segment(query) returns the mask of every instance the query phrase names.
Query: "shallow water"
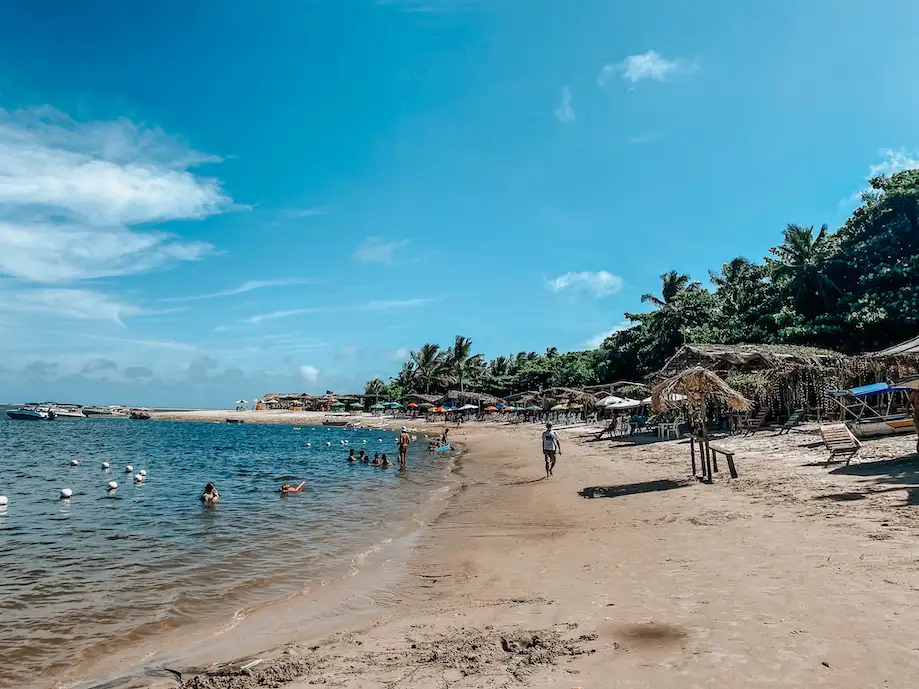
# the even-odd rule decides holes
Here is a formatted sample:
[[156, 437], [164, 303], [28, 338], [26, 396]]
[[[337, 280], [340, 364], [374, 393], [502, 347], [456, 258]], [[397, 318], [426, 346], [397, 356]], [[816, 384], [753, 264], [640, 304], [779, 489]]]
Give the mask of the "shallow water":
[[[0, 421], [0, 495], [9, 496], [9, 506], [0, 512], [0, 687], [49, 686], [67, 678], [116, 640], [119, 648], [203, 621], [226, 625], [248, 608], [304, 591], [352, 567], [355, 556], [372, 548], [409, 523], [426, 496], [444, 485], [451, 460], [444, 455], [410, 451], [407, 472], [349, 463], [341, 439], [356, 449], [395, 454], [395, 434], [381, 431], [278, 426], [95, 419], [46, 422]], [[217, 508], [205, 509], [197, 499], [207, 481], [215, 482], [222, 497]], [[279, 496], [280, 483], [308, 481], [302, 494]], [[148, 471], [146, 482], [137, 486], [124, 470], [126, 464]], [[72, 499], [59, 500], [60, 488], [72, 488]], [[112, 494], [105, 487], [112, 479], [120, 484]]]

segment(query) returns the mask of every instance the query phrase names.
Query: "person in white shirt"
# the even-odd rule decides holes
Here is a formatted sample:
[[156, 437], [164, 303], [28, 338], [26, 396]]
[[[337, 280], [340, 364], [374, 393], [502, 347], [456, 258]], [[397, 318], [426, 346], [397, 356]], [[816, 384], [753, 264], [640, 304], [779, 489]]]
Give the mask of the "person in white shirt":
[[542, 444], [545, 462], [546, 474], [546, 478], [551, 478], [556, 461], [556, 455], [561, 453], [560, 441], [557, 432], [552, 430], [552, 423], [546, 423], [546, 430], [542, 434]]

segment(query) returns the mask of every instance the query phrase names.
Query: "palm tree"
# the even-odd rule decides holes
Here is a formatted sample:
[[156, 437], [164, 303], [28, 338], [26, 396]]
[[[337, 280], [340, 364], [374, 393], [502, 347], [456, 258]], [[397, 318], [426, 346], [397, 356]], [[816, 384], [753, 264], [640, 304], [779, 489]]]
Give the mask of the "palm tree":
[[464, 391], [464, 378], [475, 366], [474, 361], [481, 358], [481, 354], [471, 355], [472, 342], [471, 338], [457, 335], [453, 346], [447, 352], [446, 361], [446, 365], [449, 371], [453, 376], [458, 386], [460, 391]]
[[688, 275], [679, 273], [675, 271], [670, 271], [659, 276], [662, 282], [662, 289], [660, 298], [651, 293], [646, 293], [641, 296], [642, 303], [650, 303], [659, 308], [671, 305], [677, 296], [683, 293], [698, 292], [701, 288], [701, 283], [697, 281], [692, 281]]
[[379, 398], [383, 393], [385, 389], [385, 383], [379, 378], [375, 378], [365, 383], [365, 390], [364, 392], [365, 396], [370, 397]]
[[490, 364], [490, 370], [491, 374], [497, 377], [509, 375], [510, 371], [510, 360], [504, 356], [497, 356]]
[[409, 353], [415, 369], [415, 378], [426, 394], [430, 391], [432, 386], [442, 384], [446, 378], [447, 364], [444, 354], [436, 344], [426, 343], [419, 350]]
[[787, 291], [799, 307], [800, 313], [818, 313], [827, 303], [830, 292], [838, 291], [838, 288], [827, 274], [827, 269], [831, 261], [831, 240], [825, 223], [815, 235], [813, 226], [807, 227], [789, 224], [783, 232], [784, 240], [781, 245], [770, 250], [778, 259], [768, 259], [774, 277]]
[[546, 349], [545, 357], [550, 358], [556, 358], [559, 354], [559, 350], [555, 347], [550, 347]]
[[417, 371], [414, 362], [410, 360], [411, 361], [404, 362], [402, 367], [393, 382], [398, 386], [406, 390], [414, 390], [414, 384], [417, 378]]

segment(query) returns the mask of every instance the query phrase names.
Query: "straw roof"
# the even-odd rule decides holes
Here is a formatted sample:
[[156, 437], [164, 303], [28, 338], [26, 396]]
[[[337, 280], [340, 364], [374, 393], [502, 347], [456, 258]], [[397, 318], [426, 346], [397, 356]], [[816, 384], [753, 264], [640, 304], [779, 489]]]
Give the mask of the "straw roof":
[[775, 368], [800, 367], [821, 368], [837, 364], [847, 359], [843, 354], [829, 350], [791, 345], [751, 344], [715, 344], [691, 343], [682, 346], [664, 365], [660, 373], [665, 375], [695, 364], [722, 370], [741, 368]]
[[688, 404], [697, 406], [706, 401], [718, 401], [734, 411], [748, 411], [753, 404], [730, 386], [715, 373], [699, 365], [685, 370], [654, 387], [652, 395], [652, 408], [656, 411], [661, 412], [680, 406], [681, 402], [675, 395], [684, 395]]
[[585, 408], [589, 410], [596, 408], [598, 400], [596, 395], [587, 391], [561, 387], [555, 387], [536, 393], [530, 393], [521, 397], [516, 401], [521, 405], [538, 405], [545, 409], [549, 409], [553, 406], [560, 404], [580, 404]]
[[505, 401], [495, 396], [484, 393], [472, 391], [465, 391], [451, 390], [447, 393], [446, 398], [459, 403], [479, 404], [480, 402], [486, 405], [496, 405]]
[[875, 353], [868, 355], [874, 357], [910, 356], [914, 356], [919, 355], [919, 336], [910, 340], [897, 344]]

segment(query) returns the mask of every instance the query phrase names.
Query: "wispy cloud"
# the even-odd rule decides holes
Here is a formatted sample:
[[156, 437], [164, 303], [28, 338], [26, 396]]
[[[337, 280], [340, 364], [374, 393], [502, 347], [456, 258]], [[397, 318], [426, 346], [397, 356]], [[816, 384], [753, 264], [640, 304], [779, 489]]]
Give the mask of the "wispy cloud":
[[394, 255], [397, 250], [408, 245], [410, 240], [392, 241], [387, 241], [380, 237], [367, 237], [356, 249], [353, 255], [354, 260], [369, 262], [379, 262], [389, 264], [394, 263]]
[[437, 301], [433, 298], [416, 298], [404, 300], [378, 300], [356, 305], [343, 306], [314, 307], [277, 311], [255, 315], [245, 319], [246, 324], [253, 325], [266, 321], [286, 318], [301, 315], [332, 312], [377, 311], [415, 307]]
[[576, 119], [576, 115], [572, 105], [572, 97], [570, 88], [566, 85], [561, 88], [561, 97], [560, 101], [554, 110], [554, 114], [557, 120], [563, 123], [573, 123]]
[[146, 378], [151, 378], [155, 375], [153, 370], [147, 367], [141, 366], [131, 366], [123, 370], [123, 375], [126, 379], [135, 380]]
[[400, 347], [390, 353], [389, 358], [391, 361], [400, 362], [406, 361], [410, 354], [410, 350], [406, 347]]
[[584, 344], [588, 347], [594, 349], [600, 347], [607, 338], [617, 333], [628, 329], [634, 326], [634, 324], [628, 321], [624, 321], [619, 324], [610, 330], [602, 332], [587, 339]]
[[629, 138], [628, 143], [634, 145], [639, 145], [652, 142], [661, 139], [663, 135], [659, 134], [651, 134], [649, 135], [642, 135], [634, 136]]
[[147, 313], [144, 309], [136, 305], [97, 291], [78, 289], [50, 288], [46, 289], [26, 289], [5, 293], [0, 301], [0, 311], [27, 313], [49, 314], [78, 319], [112, 321], [123, 326], [122, 318]]
[[317, 381], [320, 371], [316, 367], [309, 365], [301, 365], [299, 368], [299, 373], [302, 378], [308, 382], [313, 383]]
[[618, 293], [622, 287], [622, 278], [604, 270], [595, 272], [586, 271], [565, 273], [549, 281], [549, 285], [552, 290], [557, 292], [567, 290], [574, 290], [587, 292], [596, 297], [602, 297]]
[[288, 217], [294, 219], [298, 219], [326, 215], [330, 211], [325, 207], [312, 207], [314, 208], [292, 209], [288, 209], [283, 213]]
[[175, 261], [197, 260], [214, 249], [208, 243], [184, 241], [166, 232], [135, 230], [132, 226], [181, 219], [200, 219], [232, 208], [232, 202], [216, 179], [195, 174], [191, 169], [197, 165], [221, 162], [219, 157], [200, 153], [160, 130], [137, 125], [126, 119], [80, 123], [47, 106], [36, 109], [16, 111], [0, 110], [0, 273], [36, 282], [60, 282], [141, 272]]
[[108, 371], [114, 371], [118, 369], [117, 363], [108, 359], [101, 358], [98, 358], [87, 361], [82, 367], [81, 372], [85, 375]]
[[[881, 157], [880, 161], [871, 165], [865, 179], [867, 181], [882, 175], [891, 175], [906, 170], [919, 168], [919, 152], [910, 152], [902, 148], [897, 150], [891, 149], [882, 149], [878, 152]], [[839, 206], [853, 206], [860, 201], [863, 193], [870, 190], [870, 186], [866, 184], [863, 188], [857, 190], [839, 202]]]
[[598, 78], [598, 84], [602, 89], [618, 76], [634, 84], [640, 81], [646, 80], [665, 81], [672, 75], [696, 71], [699, 66], [695, 63], [681, 58], [673, 59], [666, 58], [653, 49], [644, 54], [627, 56], [623, 61], [604, 65]]
[[212, 299], [237, 295], [264, 288], [273, 288], [297, 285], [314, 284], [318, 281], [305, 278], [291, 278], [289, 279], [261, 280], [254, 280], [245, 282], [234, 288], [206, 294], [167, 298], [162, 299], [163, 302], [183, 302]]

